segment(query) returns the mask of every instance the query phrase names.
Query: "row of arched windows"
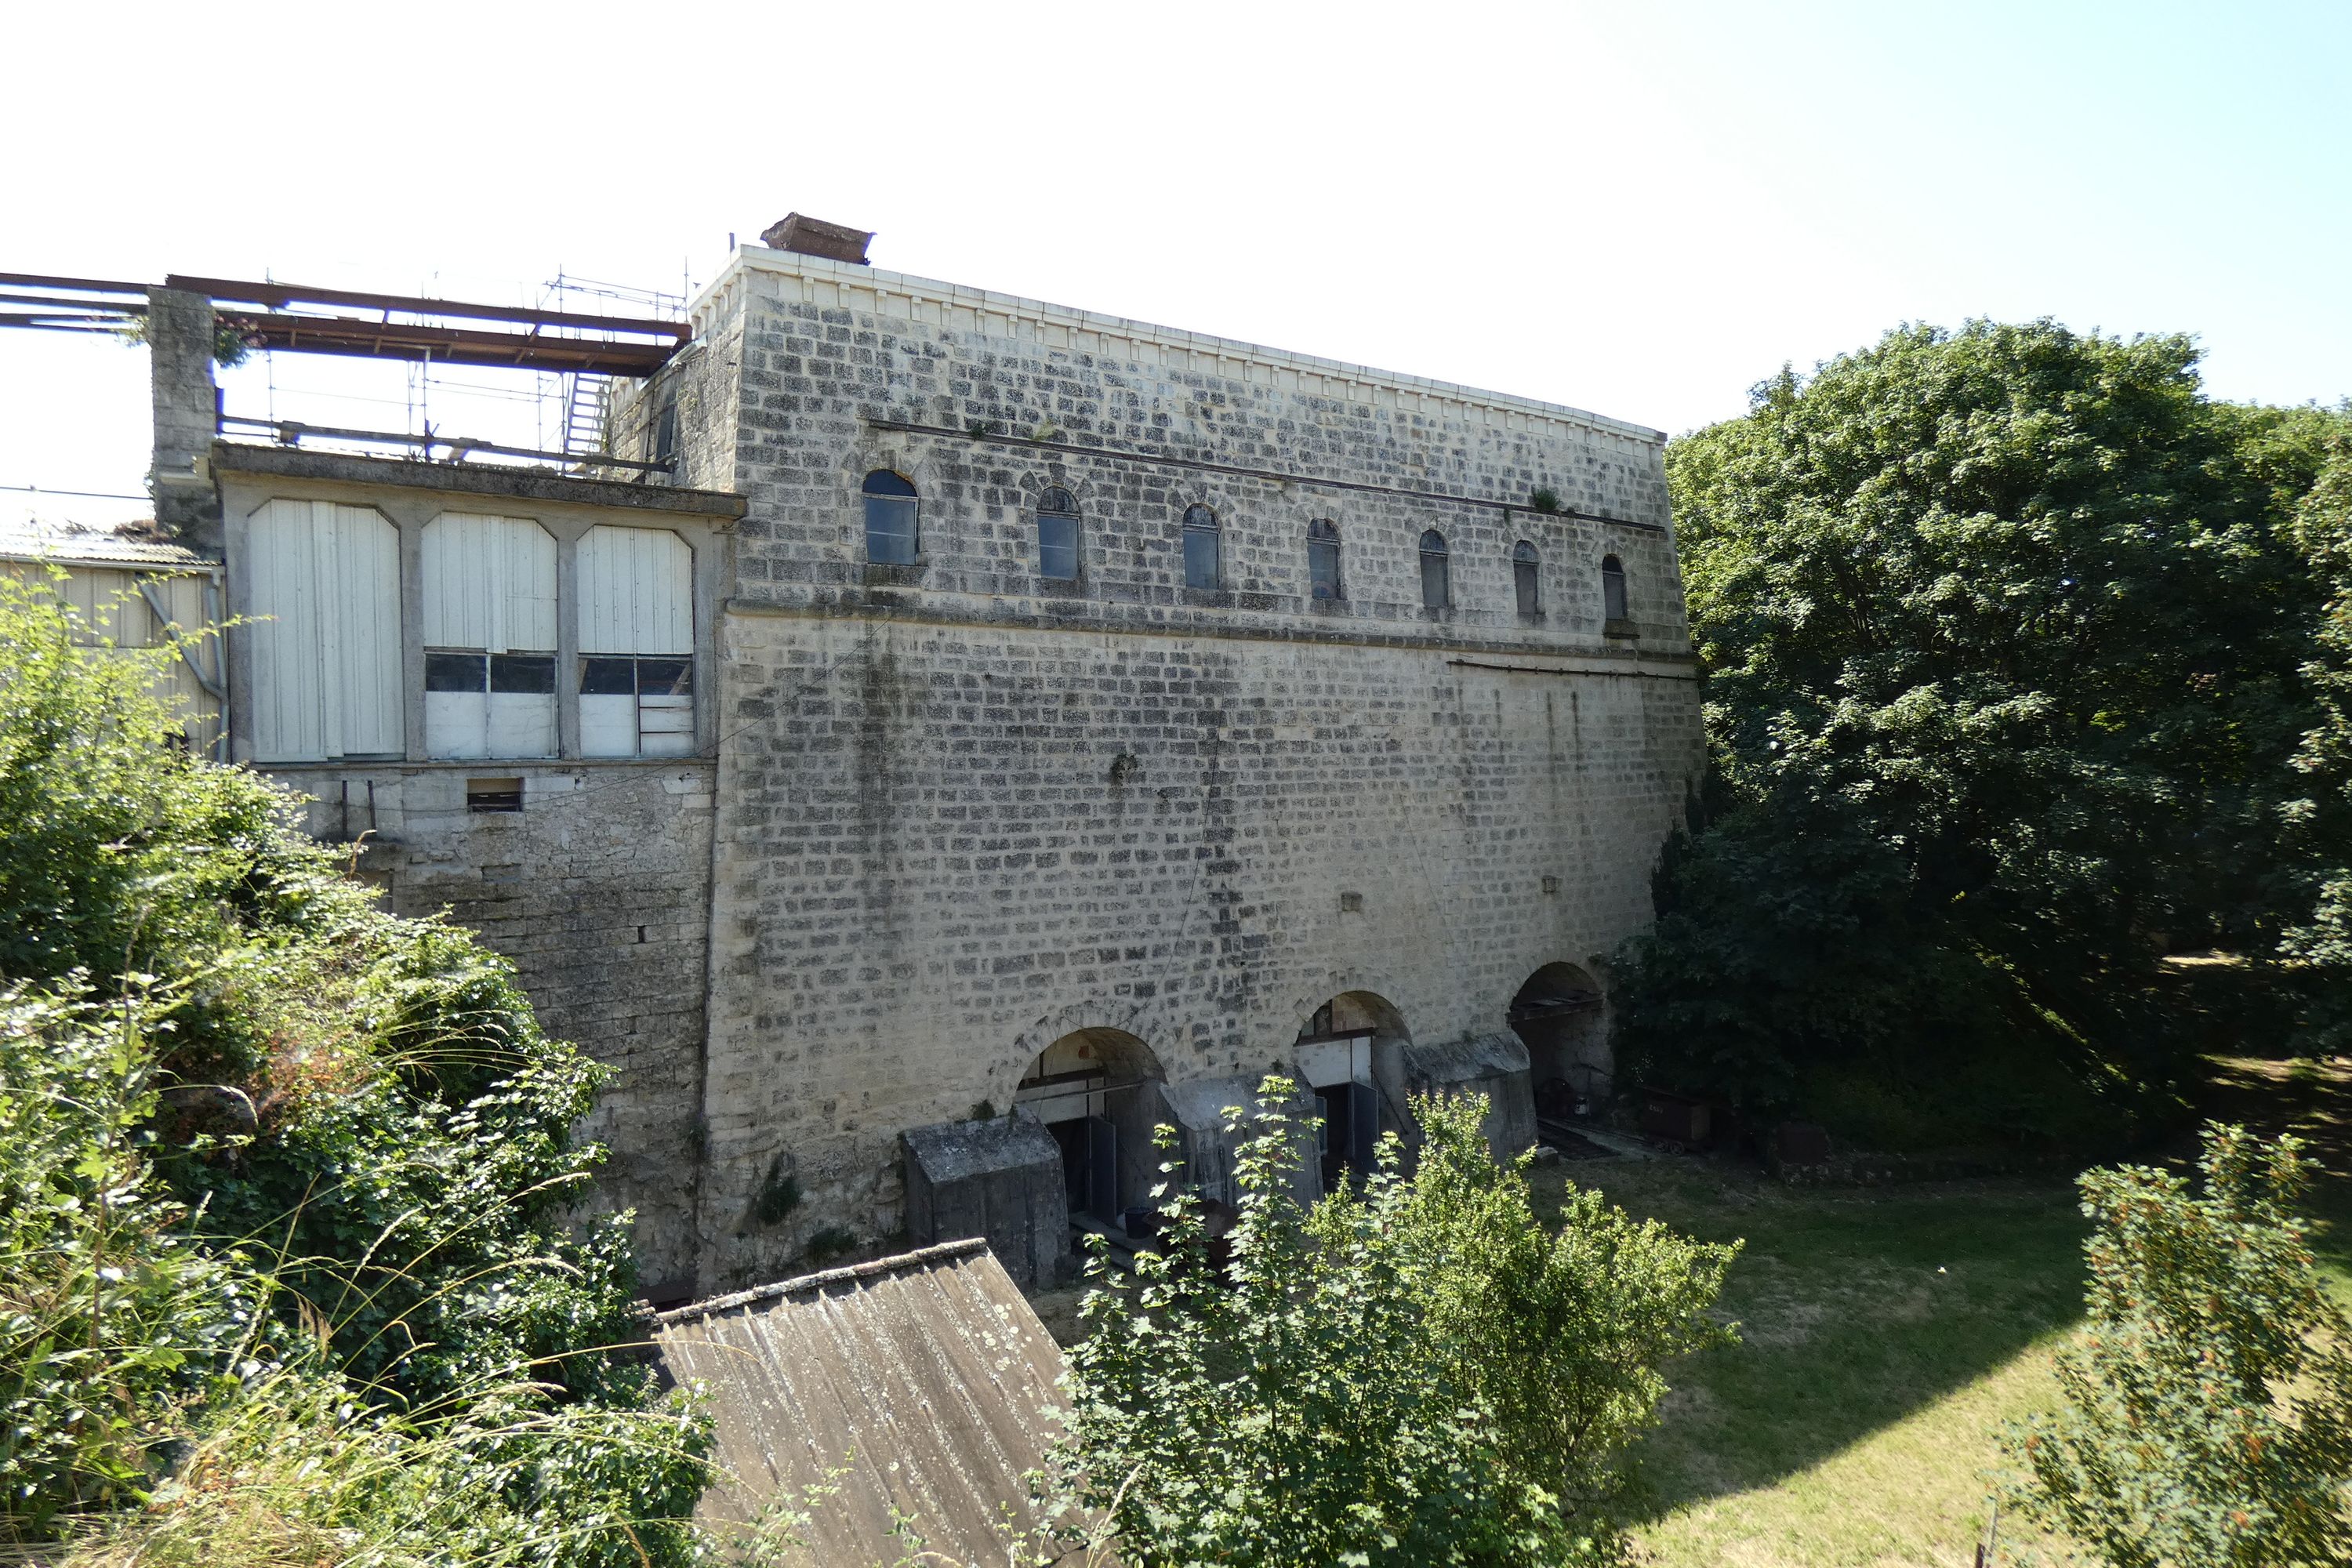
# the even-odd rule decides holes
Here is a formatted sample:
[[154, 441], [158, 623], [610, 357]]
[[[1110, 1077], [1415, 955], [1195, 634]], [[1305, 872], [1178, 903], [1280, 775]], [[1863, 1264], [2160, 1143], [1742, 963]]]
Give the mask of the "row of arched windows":
[[[877, 469], [867, 476], [863, 486], [868, 561], [879, 564], [912, 564], [918, 556], [918, 502], [914, 485], [894, 470]], [[1035, 509], [1039, 575], [1051, 581], [1075, 581], [1080, 576], [1079, 515], [1076, 500], [1066, 489], [1045, 489]], [[1211, 590], [1223, 586], [1222, 528], [1214, 510], [1197, 503], [1188, 508], [1182, 519], [1181, 546], [1186, 587]], [[1344, 599], [1339, 528], [1332, 521], [1315, 521], [1307, 528], [1307, 558], [1311, 597], [1320, 602]], [[1450, 548], [1443, 532], [1432, 528], [1420, 536], [1419, 557], [1423, 603], [1428, 610], [1451, 608]], [[1540, 555], [1534, 542], [1522, 539], [1513, 546], [1512, 563], [1517, 613], [1529, 617], [1541, 613]], [[1618, 556], [1609, 555], [1601, 565], [1604, 619], [1614, 624], [1628, 619], [1625, 574]]]

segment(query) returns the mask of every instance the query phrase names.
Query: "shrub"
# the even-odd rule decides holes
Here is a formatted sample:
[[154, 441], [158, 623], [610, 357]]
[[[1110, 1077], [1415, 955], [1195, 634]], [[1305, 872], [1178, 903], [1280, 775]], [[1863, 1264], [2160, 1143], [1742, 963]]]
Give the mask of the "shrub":
[[139, 1501], [159, 1466], [158, 1447], [177, 1434], [179, 1409], [202, 1400], [249, 1345], [256, 1293], [236, 1266], [191, 1242], [185, 1209], [146, 1175], [142, 1132], [155, 1106], [149, 1057], [131, 1011], [14, 992], [0, 999], [0, 1541], [46, 1536], [63, 1514]]
[[[375, 1477], [320, 1516], [338, 1542], [400, 1539], [404, 1521], [441, 1510], [433, 1561], [683, 1563], [696, 1550], [686, 1518], [708, 1474], [708, 1433], [657, 1394], [650, 1369], [620, 1347], [635, 1337], [625, 1215], [572, 1231], [564, 1209], [582, 1190], [602, 1152], [572, 1140], [604, 1072], [541, 1029], [509, 968], [465, 932], [378, 907], [292, 824], [291, 798], [256, 775], [174, 750], [171, 713], [148, 694], [152, 660], [79, 647], [80, 629], [68, 607], [0, 578], [0, 1541], [98, 1531], [108, 1549], [150, 1554], [197, 1527], [226, 1497], [251, 1497], [255, 1530], [282, 1512], [269, 1489], [310, 1475], [328, 1493], [333, 1467], [350, 1460]], [[188, 1479], [192, 1454], [274, 1455]], [[83, 1518], [150, 1500], [134, 1517]]]
[[1404, 1175], [1400, 1141], [1387, 1136], [1370, 1181], [1305, 1210], [1291, 1194], [1303, 1142], [1280, 1105], [1288, 1080], [1270, 1079], [1235, 1163], [1241, 1211], [1223, 1268], [1213, 1261], [1202, 1203], [1181, 1191], [1162, 1205], [1164, 1252], [1140, 1256], [1132, 1286], [1108, 1271], [1098, 1243], [1083, 1317], [1090, 1331], [1070, 1353], [1072, 1412], [1059, 1458], [1069, 1511], [1108, 1517], [1126, 1561], [1138, 1564], [1550, 1564], [1606, 1558], [1618, 1542], [1610, 1512], [1623, 1445], [1653, 1419], [1665, 1359], [1729, 1337], [1706, 1317], [1734, 1249], [1694, 1244], [1604, 1206], [1595, 1194], [1571, 1194], [1568, 1228], [1552, 1237], [1534, 1221], [1520, 1163], [1498, 1167], [1482, 1137], [1483, 1099], [1414, 1100], [1428, 1136], [1417, 1176]]
[[2308, 1224], [2294, 1211], [2311, 1170], [2300, 1142], [2289, 1136], [2265, 1147], [2241, 1128], [2212, 1126], [2204, 1138], [2201, 1196], [2181, 1177], [2141, 1166], [2095, 1170], [2083, 1176], [2084, 1211], [2095, 1226], [2084, 1249], [2090, 1274], [2086, 1322], [2057, 1361], [2062, 1408], [2011, 1433], [2011, 1452], [2026, 1471], [2015, 1498], [2032, 1517], [2094, 1547], [2117, 1568], [2157, 1568], [2160, 1564], [2268, 1565], [2339, 1563], [2352, 1557], [2352, 1319], [2325, 1290], [2307, 1241]]

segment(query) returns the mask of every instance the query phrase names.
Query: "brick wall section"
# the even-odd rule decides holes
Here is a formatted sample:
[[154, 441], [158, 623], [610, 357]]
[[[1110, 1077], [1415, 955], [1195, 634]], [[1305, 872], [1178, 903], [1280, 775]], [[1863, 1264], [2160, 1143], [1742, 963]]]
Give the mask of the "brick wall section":
[[[634, 1208], [641, 1284], [659, 1300], [678, 1297], [691, 1289], [707, 958], [712, 765], [683, 759], [666, 763], [283, 769], [276, 776], [310, 795], [310, 831], [332, 842], [367, 835], [359, 866], [398, 913], [423, 917], [445, 910], [515, 963], [543, 1027], [617, 1070], [583, 1132], [607, 1142], [612, 1153], [588, 1209]], [[466, 779], [485, 773], [525, 778], [522, 813], [471, 815], [465, 805]]]
[[[1004, 1102], [1035, 1053], [1070, 1029], [1110, 1026], [1143, 1038], [1171, 1081], [1257, 1073], [1281, 1063], [1313, 1009], [1341, 990], [1377, 992], [1424, 1042], [1501, 1030], [1517, 987], [1545, 962], [1593, 963], [1649, 919], [1648, 875], [1700, 758], [1698, 721], [1655, 434], [1583, 416], [756, 250], [702, 304], [704, 418], [727, 417], [706, 378], [736, 373], [732, 438], [681, 428], [698, 452], [734, 451], [734, 485], [752, 504], [735, 534], [732, 597], [720, 628], [720, 736], [699, 1286], [710, 1290], [789, 1270], [815, 1226], [845, 1223], [878, 1246], [902, 1220], [897, 1132]], [[921, 495], [921, 557], [912, 568], [867, 566], [857, 486], [877, 466], [908, 474]], [[1071, 587], [1037, 579], [1032, 507], [1046, 486], [1070, 489], [1083, 510], [1083, 582]], [[1225, 583], [1209, 593], [1182, 586], [1181, 517], [1197, 502], [1224, 524]], [[1318, 605], [1307, 593], [1306, 525], [1319, 518], [1340, 527], [1346, 601]], [[1602, 637], [1598, 565], [1613, 552], [1627, 567], [1638, 642]], [[1454, 607], [1421, 608], [1417, 542], [1433, 526], [1451, 544]], [[1509, 550], [1522, 537], [1542, 552], [1543, 615], [1516, 613]], [[767, 1178], [789, 1170], [809, 1200], [774, 1225], [753, 1214]], [[1603, 521], [1523, 510], [1541, 488]]]

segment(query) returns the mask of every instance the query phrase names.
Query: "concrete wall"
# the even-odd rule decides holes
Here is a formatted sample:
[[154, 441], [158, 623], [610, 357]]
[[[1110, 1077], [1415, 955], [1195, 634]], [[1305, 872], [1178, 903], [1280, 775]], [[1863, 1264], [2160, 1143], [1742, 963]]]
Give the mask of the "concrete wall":
[[[704, 1290], [785, 1272], [816, 1227], [845, 1223], [875, 1246], [903, 1223], [899, 1130], [963, 1118], [982, 1099], [1002, 1106], [1037, 1052], [1073, 1028], [1118, 1027], [1145, 1041], [1174, 1083], [1255, 1075], [1280, 1065], [1315, 1007], [1345, 990], [1385, 997], [1416, 1042], [1444, 1043], [1503, 1032], [1512, 995], [1546, 962], [1592, 963], [1649, 918], [1648, 875], [1701, 756], [1698, 721], [1655, 433], [1579, 414], [801, 258], [751, 249], [699, 305], [703, 418], [725, 416], [707, 378], [737, 373], [734, 484], [752, 507], [734, 535], [732, 593], [719, 627], [719, 761], [706, 1113], [711, 1147], [698, 1240]], [[911, 477], [921, 498], [921, 556], [911, 568], [866, 564], [857, 485], [877, 466]], [[1065, 586], [1036, 578], [1033, 505], [1047, 485], [1069, 488], [1083, 510], [1084, 581]], [[1225, 528], [1225, 584], [1210, 592], [1182, 586], [1180, 520], [1189, 504], [1215, 507]], [[1331, 605], [1307, 596], [1307, 523], [1339, 524], [1347, 599]], [[1454, 607], [1421, 607], [1417, 542], [1434, 525], [1452, 545]], [[1603, 636], [1598, 566], [1604, 553], [1624, 561], [1638, 637]], [[1543, 615], [1517, 613], [1508, 561], [1518, 538], [1542, 551]], [[808, 1201], [773, 1225], [754, 1211], [761, 1178], [780, 1165], [794, 1171]], [[681, 442], [715, 454], [728, 443], [682, 422]], [[1528, 510], [1538, 488], [1585, 517]]]

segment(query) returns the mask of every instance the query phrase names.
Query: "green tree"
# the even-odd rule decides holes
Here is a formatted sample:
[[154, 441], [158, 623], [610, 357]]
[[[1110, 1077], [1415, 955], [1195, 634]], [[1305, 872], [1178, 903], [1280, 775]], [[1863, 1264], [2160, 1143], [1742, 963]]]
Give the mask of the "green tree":
[[1403, 1173], [1400, 1141], [1386, 1137], [1370, 1179], [1307, 1210], [1291, 1195], [1303, 1141], [1280, 1106], [1288, 1080], [1271, 1079], [1235, 1163], [1241, 1211], [1223, 1268], [1213, 1260], [1200, 1202], [1181, 1191], [1164, 1204], [1166, 1250], [1140, 1258], [1132, 1287], [1095, 1262], [1085, 1339], [1070, 1352], [1073, 1411], [1060, 1460], [1074, 1481], [1073, 1507], [1108, 1518], [1126, 1562], [1164, 1568], [1191, 1563], [1523, 1564], [1605, 1561], [1620, 1543], [1611, 1515], [1625, 1445], [1654, 1420], [1666, 1359], [1731, 1337], [1706, 1316], [1735, 1248], [1697, 1245], [1575, 1193], [1561, 1234], [1550, 1236], [1535, 1221], [1520, 1163], [1498, 1166], [1484, 1143], [1482, 1099], [1415, 1099], [1427, 1137], [1415, 1175]]
[[2286, 1136], [2266, 1148], [2242, 1128], [2209, 1127], [2200, 1161], [2201, 1195], [2179, 1175], [2132, 1165], [2087, 1173], [2081, 1180], [2084, 1213], [2095, 1225], [2084, 1250], [2090, 1276], [2084, 1324], [2057, 1360], [2062, 1408], [2011, 1432], [2011, 1447], [2026, 1476], [2014, 1496], [2040, 1521], [2095, 1548], [2117, 1568], [2195, 1564], [2251, 1568], [2341, 1563], [2352, 1556], [2352, 1318], [2329, 1296], [2315, 1265], [2306, 1222], [2294, 1212], [2311, 1171], [2299, 1141]]
[[2315, 693], [2318, 711], [2293, 763], [2305, 785], [2284, 807], [2287, 844], [2299, 850], [2305, 913], [2285, 934], [2282, 949], [2303, 967], [2312, 997], [2310, 1046], [2323, 1053], [2352, 1051], [2352, 409], [2347, 409], [2328, 444], [2328, 464], [2297, 511], [2294, 532], [2318, 578], [2333, 591], [2305, 674]]
[[[1624, 1047], [1640, 1071], [1729, 1093], [1757, 1110], [1829, 1104], [1885, 1133], [1942, 1133], [1972, 1122], [2069, 1135], [2162, 1107], [2186, 1060], [2184, 1034], [2158, 982], [2167, 947], [2219, 942], [2266, 952], [2292, 917], [2277, 821], [2289, 757], [2313, 713], [2305, 665], [2321, 594], [2284, 524], [2317, 468], [2326, 416], [2214, 405], [2200, 395], [2189, 340], [2084, 336], [2048, 323], [1904, 329], [1802, 379], [1787, 373], [1758, 388], [1750, 415], [1675, 442], [1668, 455], [1694, 636], [1704, 665], [1713, 775], [1658, 877], [1660, 921], [1623, 956]], [[1933, 1101], [1936, 1127], [1903, 1128], [1904, 1106]]]

